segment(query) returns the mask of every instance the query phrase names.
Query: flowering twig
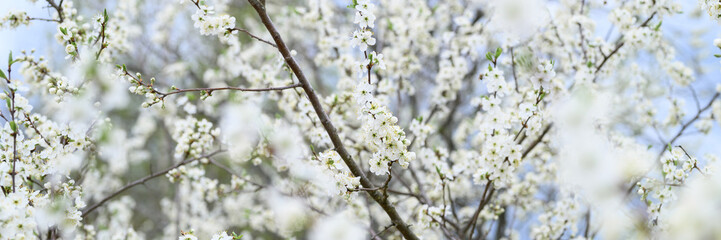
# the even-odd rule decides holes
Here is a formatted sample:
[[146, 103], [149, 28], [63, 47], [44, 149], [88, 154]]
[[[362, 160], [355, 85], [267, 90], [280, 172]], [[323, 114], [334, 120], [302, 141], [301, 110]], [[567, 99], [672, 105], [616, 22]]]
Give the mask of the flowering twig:
[[[619, 42], [616, 46], [612, 51], [612, 52], [607, 55], [604, 55], [602, 51], [601, 54], [604, 57], [601, 62], [596, 68], [595, 73], [597, 74], [611, 57], [619, 51], [622, 46], [624, 46], [625, 42]], [[650, 20], [658, 13], [654, 12], [639, 26], [643, 27], [647, 26], [650, 21]], [[597, 78], [594, 78], [593, 82], [595, 82]], [[623, 37], [624, 36], [620, 37], [623, 38]]]
[[[149, 106], [159, 102], [164, 101], [167, 96], [173, 95], [186, 92], [201, 92], [209, 97], [214, 91], [231, 90], [249, 92], [257, 92], [278, 91], [300, 87], [302, 85], [298, 83], [286, 86], [278, 87], [256, 88], [228, 87], [204, 88], [199, 88], [179, 89], [173, 86], [171, 92], [162, 92], [155, 88], [154, 85], [155, 79], [151, 77], [150, 83], [145, 82], [140, 75], [136, 76], [128, 72], [126, 67], [124, 65], [120, 66], [123, 75], [130, 77], [132, 83], [138, 86], [138, 88], [142, 87], [141, 91], [146, 91], [155, 95], [154, 100], [146, 105]], [[142, 92], [143, 95], [146, 92]]]
[[[319, 98], [310, 83], [306, 78], [300, 67], [292, 56], [290, 51], [272, 22], [265, 9], [265, 4], [258, 0], [247, 0], [256, 11], [264, 25], [271, 35], [285, 61], [291, 69], [298, 79], [310, 102], [330, 138], [336, 150], [354, 176], [360, 177], [361, 185], [367, 188], [375, 188], [374, 184], [365, 175], [360, 167], [354, 161], [342, 142], [335, 127], [324, 110]], [[376, 191], [366, 192], [382, 207], [398, 230], [406, 239], [415, 240], [418, 238], [405, 223], [396, 210], [382, 193]]]
[[[693, 161], [693, 164], [692, 169], [694, 169], [698, 170], [701, 174], [705, 176], [706, 175], [698, 166], [696, 161]], [[693, 160], [693, 158], [691, 156], [681, 145], [677, 145], [676, 147], [679, 147], [689, 159], [689, 160]]]
[[12, 56], [12, 52], [9, 53], [7, 72], [8, 71], [7, 77], [1, 70], [0, 73], [0, 77], [6, 80], [10, 94], [9, 98], [5, 99], [7, 103], [8, 110], [10, 114], [10, 119], [9, 124], [12, 131], [11, 135], [13, 139], [12, 169], [10, 173], [12, 180], [12, 192], [15, 192], [16, 188], [16, 181], [15, 176], [17, 175], [16, 168], [16, 163], [18, 159], [17, 154], [17, 146], [18, 126], [15, 117], [16, 112], [15, 97], [16, 90], [11, 82], [11, 74], [12, 70], [11, 66], [15, 61]]
[[101, 30], [97, 39], [96, 38], [96, 43], [100, 38], [101, 44], [100, 48], [96, 55], [96, 60], [98, 60], [103, 50], [108, 47], [108, 45], [105, 41], [106, 37], [106, 26], [109, 19], [109, 17], [107, 13], [107, 10], [103, 10], [103, 20], [101, 23]]
[[[708, 103], [707, 105], [700, 109], [698, 111], [694, 117], [684, 124], [683, 124], [679, 130], [670, 141], [666, 143], [665, 146], [672, 145], [673, 145], [678, 138], [682, 136], [686, 129], [692, 124], [700, 118], [700, 115], [710, 108], [715, 100], [719, 97], [721, 93], [716, 93], [711, 99]], [[666, 150], [668, 148], [662, 148], [662, 149], [658, 155], [659, 160], [660, 158]]]
[[[682, 136], [687, 128], [692, 124], [699, 119], [701, 114], [710, 108], [715, 100], [721, 96], [721, 93], [715, 93], [707, 105], [700, 109], [698, 111], [694, 117], [684, 124], [683, 124], [679, 130], [674, 136], [674, 137], [667, 142], [664, 146], [670, 146], [674, 144], [676, 140]], [[630, 185], [626, 192], [625, 197], [628, 197], [636, 186], [640, 183], [640, 180], [637, 180]], [[669, 147], [663, 147], [659, 153], [656, 159], [660, 159], [668, 148]], [[658, 162], [660, 161], [655, 161]]]
[[37, 128], [33, 121], [32, 120], [27, 113], [23, 113], [25, 117], [29, 123], [31, 127], [44, 141], [46, 143], [47, 143], [49, 147], [51, 145], [49, 141], [43, 136]]

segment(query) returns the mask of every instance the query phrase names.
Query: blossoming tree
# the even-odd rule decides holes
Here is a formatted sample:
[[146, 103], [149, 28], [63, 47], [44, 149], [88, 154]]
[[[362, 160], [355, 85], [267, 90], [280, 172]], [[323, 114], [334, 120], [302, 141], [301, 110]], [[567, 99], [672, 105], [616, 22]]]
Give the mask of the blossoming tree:
[[687, 14], [692, 24], [721, 21], [721, 2], [705, 1], [686, 6], [680, 1], [535, 0], [427, 1], [416, 0], [280, 1], [250, 0], [113, 1], [29, 0], [36, 6], [47, 10], [48, 16], [36, 16], [25, 11], [9, 11], [0, 22], [4, 30], [52, 25], [55, 42], [44, 53], [29, 50], [10, 52], [0, 74], [4, 106], [0, 112], [0, 239], [12, 239], [467, 239], [720, 238], [721, 175], [716, 175], [721, 105], [718, 65], [708, 72], [704, 63], [721, 53], [721, 40], [685, 42], [683, 29], [666, 26]]

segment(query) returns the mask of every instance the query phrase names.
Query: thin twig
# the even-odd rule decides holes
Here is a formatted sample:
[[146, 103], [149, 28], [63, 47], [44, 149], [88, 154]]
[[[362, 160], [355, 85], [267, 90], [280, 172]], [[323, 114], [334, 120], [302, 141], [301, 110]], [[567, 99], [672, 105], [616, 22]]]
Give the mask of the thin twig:
[[524, 151], [522, 155], [522, 158], [524, 158], [541, 142], [543, 138], [549, 131], [553, 124], [552, 123], [546, 126], [546, 127], [541, 134], [541, 135], [536, 138]]
[[195, 158], [187, 159], [176, 164], [163, 170], [134, 181], [122, 187], [111, 194], [107, 196], [98, 202], [83, 210], [81, 217], [85, 218], [84, 217], [111, 199], [119, 195], [125, 191], [137, 185], [142, 184], [150, 180], [160, 176], [164, 175], [170, 171], [179, 167], [204, 158], [209, 158], [224, 151], [222, 150], [218, 150], [209, 154]]
[[512, 46], [510, 49], [509, 48], [511, 54], [512, 72], [514, 80], [515, 86], [515, 90], [517, 93], [521, 93], [520, 92], [518, 84], [518, 79], [516, 71], [516, 65], [514, 51]]
[[[98, 60], [103, 50], [109, 46], [105, 43], [106, 35], [106, 27], [108, 20], [107, 10], [106, 9], [103, 13], [103, 21], [101, 24], [101, 30], [99, 33], [99, 38], [101, 41], [101, 45], [99, 50], [96, 55], [96, 60]], [[96, 41], [97, 43], [97, 38]]]
[[234, 31], [238, 31], [246, 33], [248, 36], [262, 42], [270, 45], [276, 48], [277, 48], [276, 44], [273, 43], [267, 40], [261, 38], [251, 33], [247, 30], [240, 28], [229, 28], [226, 30], [231, 32], [232, 33]]
[[697, 95], [695, 89], [690, 85], [688, 86], [692, 94], [695, 104], [697, 108], [697, 110], [700, 110], [701, 108], [700, 102]]
[[173, 91], [161, 94], [163, 97], [180, 93], [189, 92], [196, 92], [203, 91], [211, 93], [214, 91], [225, 90], [233, 90], [249, 92], [256, 92], [277, 91], [295, 88], [302, 86], [298, 83], [290, 85], [278, 87], [256, 88], [252, 88], [230, 87], [204, 88], [198, 88], [180, 89]]
[[[700, 118], [700, 115], [710, 108], [715, 100], [720, 97], [720, 93], [716, 93], [711, 99], [706, 106], [698, 110], [697, 114], [694, 117], [684, 124], [682, 126], [674, 137], [667, 143], [666, 142], [666, 146], [671, 145], [673, 145], [678, 138], [682, 135], [683, 135], [684, 131], [690, 126], [697, 120]], [[660, 158], [666, 150], [665, 146], [661, 151], [658, 156], [658, 158]]]
[[31, 128], [35, 130], [34, 131], [45, 141], [43, 142], [47, 143], [49, 147], [51, 144], [40, 132], [37, 128], [37, 127], [28, 115], [27, 113], [23, 113], [25, 117], [30, 124]]
[[52, 22], [56, 22], [60, 23], [62, 21], [58, 19], [39, 18], [33, 17], [27, 17], [27, 20], [30, 21], [43, 21]]
[[385, 227], [380, 231], [372, 236], [370, 239], [375, 239], [380, 237], [382, 233], [383, 233], [396, 225], [392, 224], [391, 224]]
[[[595, 74], [598, 74], [602, 68], [611, 57], [619, 51], [621, 47], [626, 43], [624, 42], [619, 42], [616, 46], [612, 51], [612, 52], [607, 55], [603, 55], [604, 57], [601, 63], [596, 67]], [[650, 21], [656, 14], [656, 12], [653, 12], [650, 17], [645, 20], [639, 27], [643, 27], [647, 26]], [[620, 39], [619, 37], [619, 41], [624, 38], [623, 37], [622, 35]], [[597, 80], [594, 78], [593, 83]]]
[[278, 87], [256, 88], [229, 87], [203, 88], [201, 88], [176, 89], [172, 91], [168, 92], [162, 92], [158, 90], [154, 87], [152, 83], [148, 84], [145, 83], [142, 78], [138, 78], [126, 70], [124, 70], [124, 74], [132, 78], [135, 83], [148, 88], [150, 92], [159, 95], [160, 100], [164, 100], [168, 96], [186, 92], [206, 92], [207, 94], [211, 94], [215, 91], [230, 90], [242, 91], [247, 92], [257, 92], [278, 91], [300, 87], [302, 87], [300, 83], [293, 84], [291, 85]]

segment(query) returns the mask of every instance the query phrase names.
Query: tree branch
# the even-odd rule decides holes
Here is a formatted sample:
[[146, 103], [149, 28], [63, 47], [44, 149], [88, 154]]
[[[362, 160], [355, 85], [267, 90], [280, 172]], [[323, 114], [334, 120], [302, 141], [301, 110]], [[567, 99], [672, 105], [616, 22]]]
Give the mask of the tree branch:
[[[265, 4], [258, 0], [248, 0], [259, 16], [263, 24], [271, 35], [276, 44], [279, 51], [299, 81], [327, 133], [335, 147], [335, 151], [339, 154], [354, 176], [360, 177], [360, 181], [363, 187], [368, 188], [375, 188], [373, 184], [365, 175], [362, 170], [354, 161], [342, 142], [338, 134], [336, 129], [325, 112], [319, 99], [310, 83], [306, 78], [300, 67], [291, 55], [290, 51], [272, 22], [265, 9]], [[391, 203], [385, 198], [381, 192], [375, 191], [369, 191], [368, 193], [382, 208], [387, 214], [395, 226], [406, 239], [416, 240], [418, 238], [405, 223]]]
[[206, 88], [198, 88], [180, 89], [173, 91], [165, 93], [161, 93], [162, 97], [161, 98], [171, 95], [187, 92], [197, 92], [202, 91], [211, 92], [221, 90], [232, 90], [252, 92], [278, 91], [283, 90], [299, 87], [302, 86], [297, 83], [291, 85], [279, 87], [257, 88], [252, 88], [230, 87]]

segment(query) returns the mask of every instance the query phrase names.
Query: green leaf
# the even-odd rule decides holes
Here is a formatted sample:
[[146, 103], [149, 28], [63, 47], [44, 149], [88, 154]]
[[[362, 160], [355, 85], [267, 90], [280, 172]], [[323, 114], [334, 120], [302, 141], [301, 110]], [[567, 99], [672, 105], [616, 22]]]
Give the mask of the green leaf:
[[13, 131], [13, 132], [17, 132], [17, 126], [15, 122], [14, 121], [10, 121], [9, 123], [11, 128]]
[[103, 15], [104, 17], [104, 21], [107, 22], [109, 18], [108, 14], [107, 13], [107, 9], [104, 9]]
[[672, 150], [672, 148], [670, 143], [668, 143], [667, 145], [667, 149], [670, 153]]
[[493, 58], [493, 56], [491, 52], [488, 52], [486, 55], [486, 59], [487, 59], [492, 62], [494, 61]]
[[346, 7], [352, 9], [353, 9], [358, 5], [357, 0], [353, 0], [351, 4]]
[[127, 69], [125, 64], [122, 65], [122, 70], [125, 72], [127, 72]]
[[499, 49], [498, 47], [495, 53], [495, 57], [496, 59], [500, 56], [502, 52], [502, 48], [499, 47]]
[[12, 109], [10, 108], [12, 107], [10, 98], [6, 98], [5, 101], [6, 99], [6, 104], [8, 109]]
[[59, 29], [63, 35], [67, 35], [67, 31], [66, 28], [60, 27]]
[[8, 64], [9, 66], [13, 64], [13, 58], [12, 51], [10, 51], [8, 59]]
[[721, 54], [714, 54], [714, 57], [719, 58], [721, 58]]
[[660, 29], [662, 22], [661, 20], [654, 28], [655, 31], [658, 31]]
[[5, 74], [1, 69], [0, 72], [0, 78], [7, 80], [8, 80], [8, 79]]

